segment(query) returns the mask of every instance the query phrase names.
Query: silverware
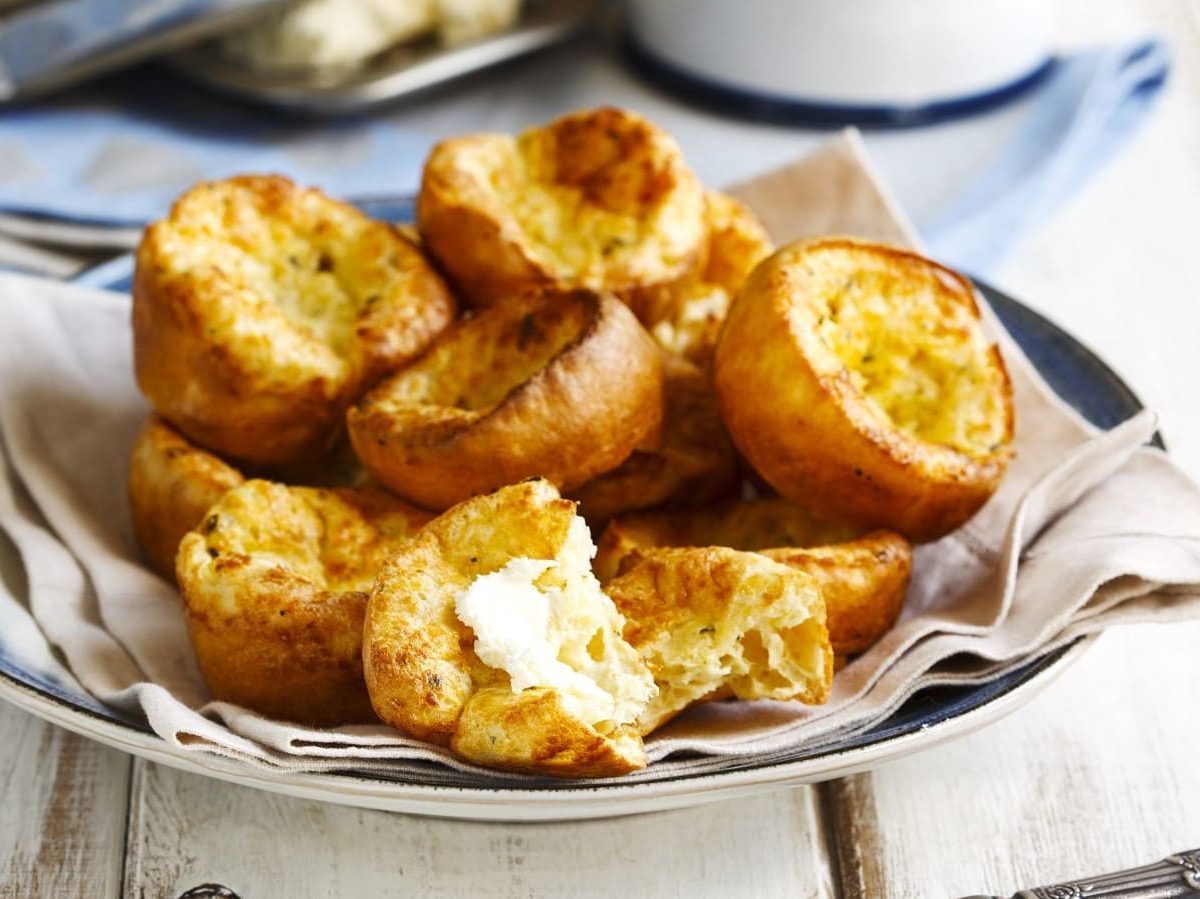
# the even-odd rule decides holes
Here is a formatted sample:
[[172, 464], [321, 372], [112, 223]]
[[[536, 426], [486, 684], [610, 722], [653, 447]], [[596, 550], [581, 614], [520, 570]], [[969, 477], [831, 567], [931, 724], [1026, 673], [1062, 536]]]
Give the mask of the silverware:
[[[1095, 896], [1110, 899], [1169, 899], [1200, 896], [1200, 848], [1171, 855], [1159, 862], [1137, 868], [1018, 892], [1008, 899], [1090, 899]], [[1005, 899], [998, 896], [968, 896], [961, 899]]]

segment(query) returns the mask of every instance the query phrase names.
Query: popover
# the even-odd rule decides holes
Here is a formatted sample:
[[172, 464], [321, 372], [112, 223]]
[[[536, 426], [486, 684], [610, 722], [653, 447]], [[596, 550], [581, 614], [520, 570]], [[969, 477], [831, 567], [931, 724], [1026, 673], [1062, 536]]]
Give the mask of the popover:
[[455, 302], [445, 283], [416, 247], [390, 225], [369, 218], [350, 205], [275, 176], [246, 176], [196, 185], [177, 200], [168, 217], [148, 227], [137, 250], [133, 294], [134, 358], [138, 384], [158, 412], [192, 441], [244, 463], [272, 465], [320, 454], [332, 439], [347, 405], [370, 383], [418, 355], [455, 316]]
[[368, 594], [384, 561], [432, 517], [378, 488], [320, 489], [288, 486], [252, 479], [226, 493], [180, 544], [176, 566], [191, 641], [205, 682], [214, 698], [242, 706], [272, 718], [322, 727], [374, 720], [362, 672], [362, 633]]
[[739, 470], [732, 444], [722, 422], [707, 374], [695, 365], [681, 358], [664, 353], [664, 411], [662, 445], [658, 450], [636, 450], [618, 467], [597, 477], [571, 492], [571, 497], [579, 501], [581, 514], [594, 526], [606, 522], [615, 515], [665, 504], [691, 508], [735, 493], [739, 484]]
[[905, 249], [833, 236], [786, 245], [754, 270], [729, 312], [714, 357], [714, 383], [724, 420], [735, 443], [759, 474], [783, 496], [808, 504], [818, 515], [898, 531], [913, 541], [933, 540], [966, 522], [997, 488], [1012, 454], [1014, 416], [1011, 385], [1000, 351], [984, 334], [972, 284], [961, 275]]
[[593, 567], [602, 583], [607, 584], [638, 561], [645, 552], [663, 547], [720, 546], [758, 553], [812, 576], [818, 585], [824, 600], [830, 641], [836, 656], [843, 657], [863, 652], [891, 628], [903, 607], [912, 570], [912, 551], [909, 542], [895, 532], [880, 530], [864, 533], [857, 526], [817, 521], [806, 508], [785, 500], [774, 498], [720, 504], [686, 513], [653, 512], [622, 516], [611, 521], [599, 540], [599, 549]]
[[129, 494], [132, 524], [138, 544], [153, 569], [168, 580], [175, 581], [175, 556], [182, 538], [202, 521], [211, 506], [230, 490], [245, 482], [243, 474], [214, 455], [191, 444], [159, 417], [150, 415], [138, 433], [131, 456], [129, 474]]
[[710, 361], [722, 325], [731, 302], [754, 267], [772, 252], [773, 246], [765, 229], [752, 212], [733, 197], [711, 190], [706, 193], [705, 217], [708, 233], [703, 264], [682, 280], [660, 288], [641, 292], [632, 303], [635, 313], [659, 344], [667, 351], [704, 365]]
[[645, 735], [695, 702], [719, 698], [795, 700], [812, 704], [825, 702], [833, 677], [833, 656], [825, 623], [825, 611], [820, 589], [809, 575], [761, 556], [722, 547], [652, 549], [605, 588], [627, 621], [623, 635], [648, 664], [658, 690], [637, 723]]
[[658, 349], [627, 308], [612, 296], [578, 291], [564, 295], [526, 295], [495, 305], [457, 323], [420, 360], [382, 382], [348, 412], [348, 428], [356, 452], [371, 474], [397, 493], [429, 509], [444, 509], [465, 499], [536, 475], [567, 491], [622, 463], [637, 447], [659, 439], [663, 410], [663, 371]]
[[627, 299], [640, 291], [678, 280], [699, 263], [706, 235], [703, 188], [670, 135], [637, 114], [613, 107], [576, 112], [519, 135], [485, 134], [449, 139], [435, 146], [425, 166], [417, 204], [417, 225], [425, 244], [473, 305], [486, 305], [532, 289], [609, 291]]
[[372, 702], [380, 719], [415, 737], [450, 747], [457, 755], [486, 766], [557, 776], [615, 776], [646, 765], [636, 722], [654, 692], [652, 677], [634, 649], [621, 636], [625, 622], [588, 567], [594, 549], [585, 523], [546, 480], [532, 480], [463, 502], [436, 518], [386, 562], [371, 593], [364, 630], [363, 665]]

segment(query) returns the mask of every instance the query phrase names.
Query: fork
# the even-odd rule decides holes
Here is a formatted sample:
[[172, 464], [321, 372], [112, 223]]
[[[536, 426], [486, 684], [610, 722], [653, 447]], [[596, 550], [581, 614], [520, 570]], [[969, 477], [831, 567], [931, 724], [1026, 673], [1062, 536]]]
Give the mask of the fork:
[[1170, 855], [1161, 861], [1133, 869], [1053, 885], [1021, 890], [1009, 897], [979, 895], [962, 897], [962, 899], [1091, 899], [1096, 896], [1111, 899], [1173, 899], [1177, 897], [1200, 897], [1200, 848]]

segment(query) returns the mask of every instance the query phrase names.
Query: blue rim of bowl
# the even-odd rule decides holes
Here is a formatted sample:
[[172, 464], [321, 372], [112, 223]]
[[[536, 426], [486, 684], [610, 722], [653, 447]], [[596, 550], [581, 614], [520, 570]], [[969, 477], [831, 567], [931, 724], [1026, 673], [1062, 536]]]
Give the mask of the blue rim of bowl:
[[[925, 730], [982, 708], [1049, 672], [1078, 645], [1078, 641], [1046, 654], [1018, 668], [974, 686], [940, 686], [923, 689], [907, 699], [893, 715], [866, 731], [834, 741], [790, 749], [768, 756], [756, 755], [725, 760], [712, 769], [642, 778], [639, 783], [662, 783], [708, 777], [752, 769], [764, 770], [880, 744]], [[1144, 408], [1138, 397], [1106, 363], [1064, 330], [1036, 312], [986, 284], [976, 281], [978, 289], [1052, 389], [1091, 423], [1107, 430]], [[144, 720], [86, 697], [76, 697], [73, 690], [19, 665], [0, 650], [0, 675], [71, 710], [146, 734], [153, 734]], [[85, 272], [79, 280], [94, 286], [120, 290], [132, 280], [133, 258], [127, 255]], [[394, 777], [383, 771], [371, 772], [370, 779], [433, 787], [455, 786], [491, 789], [476, 777], [458, 775], [440, 768], [426, 780], [410, 776]], [[505, 789], [533, 791], [583, 789], [593, 790], [626, 785], [621, 778], [611, 782], [589, 782], [585, 787], [532, 776], [518, 784], [505, 782]], [[332, 773], [362, 780], [363, 773], [349, 771]], [[1162, 448], [1161, 438], [1156, 434], [1153, 443]]]
[[866, 128], [907, 128], [944, 122], [984, 112], [1018, 98], [1044, 80], [1057, 66], [1058, 58], [1050, 57], [1014, 80], [986, 91], [923, 103], [903, 104], [838, 104], [751, 90], [698, 75], [663, 59], [630, 33], [624, 40], [623, 54], [631, 67], [649, 81], [690, 104], [742, 119], [785, 125], [832, 127], [853, 125]]

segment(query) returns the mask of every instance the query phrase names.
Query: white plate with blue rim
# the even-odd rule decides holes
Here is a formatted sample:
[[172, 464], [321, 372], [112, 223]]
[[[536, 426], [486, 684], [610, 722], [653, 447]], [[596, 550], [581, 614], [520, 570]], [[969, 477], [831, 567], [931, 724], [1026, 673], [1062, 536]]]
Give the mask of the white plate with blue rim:
[[[773, 754], [733, 759], [715, 759], [682, 773], [666, 771], [656, 777], [652, 766], [638, 780], [580, 784], [532, 778], [519, 786], [499, 786], [436, 765], [401, 777], [357, 772], [305, 773], [270, 771], [226, 759], [177, 749], [156, 736], [137, 714], [109, 707], [83, 690], [51, 653], [30, 618], [19, 615], [0, 622], [0, 697], [46, 720], [93, 739], [162, 764], [284, 794], [351, 805], [454, 818], [504, 820], [564, 820], [628, 814], [688, 806], [847, 775], [926, 748], [977, 729], [1019, 708], [1065, 669], [1092, 643], [1089, 637], [980, 684], [933, 687], [914, 694], [896, 712], [867, 731], [815, 747], [800, 745]], [[1104, 429], [1116, 425], [1142, 407], [1136, 396], [1105, 363], [1068, 334], [1017, 301], [983, 284], [979, 287], [993, 309], [1052, 388], [1091, 422]], [[87, 271], [77, 280], [94, 287], [127, 292], [134, 272], [131, 257], [126, 256]], [[14, 550], [0, 534], [0, 589], [24, 602], [24, 574]], [[402, 198], [368, 204], [372, 214], [395, 220], [410, 220], [411, 203]]]

